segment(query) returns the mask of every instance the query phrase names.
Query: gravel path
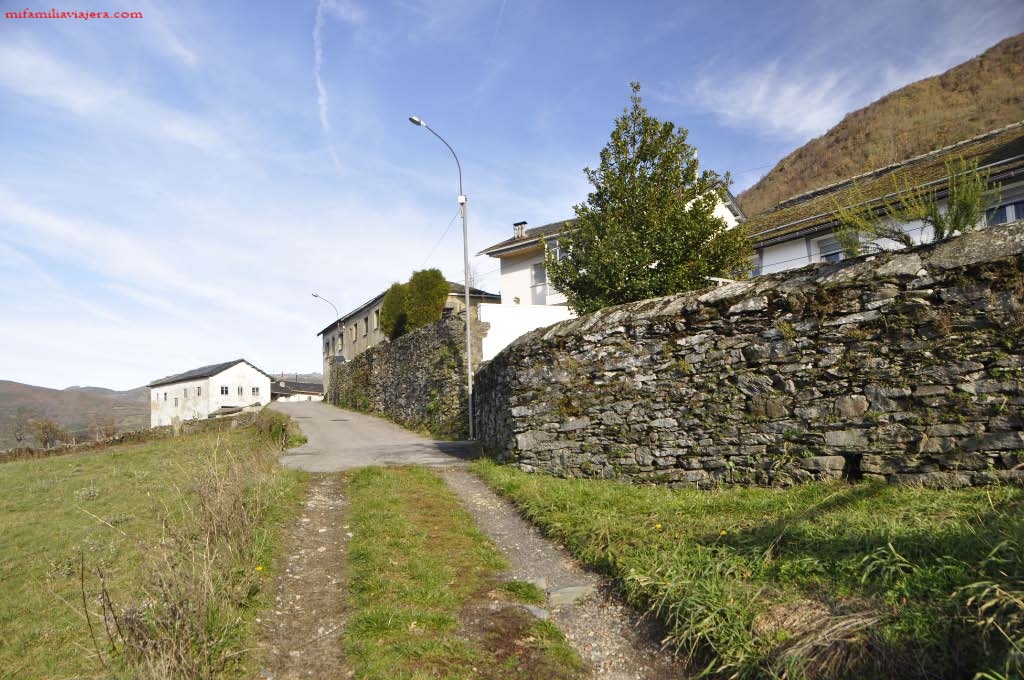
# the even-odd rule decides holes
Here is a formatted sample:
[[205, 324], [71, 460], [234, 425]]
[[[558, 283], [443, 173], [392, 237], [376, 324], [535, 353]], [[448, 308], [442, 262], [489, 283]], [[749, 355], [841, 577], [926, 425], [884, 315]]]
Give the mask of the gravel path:
[[541, 536], [537, 530], [520, 516], [514, 507], [495, 493], [479, 479], [464, 469], [447, 469], [441, 473], [447, 484], [461, 499], [482, 530], [507, 557], [510, 566], [505, 576], [510, 579], [532, 582], [548, 592], [547, 608], [553, 620], [566, 635], [570, 643], [592, 667], [596, 678], [611, 680], [662, 680], [686, 678], [682, 666], [667, 653], [659, 651], [657, 626], [641, 619], [634, 610], [621, 604], [599, 576], [582, 568], [559, 546]]
[[269, 680], [344, 678], [353, 676], [343, 658], [340, 640], [345, 620], [346, 584], [344, 579], [347, 541], [350, 536], [342, 520], [345, 503], [344, 480], [340, 474], [313, 476], [302, 515], [287, 530], [284, 549], [286, 557], [279, 561], [274, 604], [264, 620], [260, 621], [260, 646], [265, 662], [258, 677]]

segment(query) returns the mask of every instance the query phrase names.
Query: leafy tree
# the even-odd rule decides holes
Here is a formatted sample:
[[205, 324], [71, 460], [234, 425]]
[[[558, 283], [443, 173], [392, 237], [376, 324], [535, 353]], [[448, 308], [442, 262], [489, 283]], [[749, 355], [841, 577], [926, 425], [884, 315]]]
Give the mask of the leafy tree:
[[559, 254], [549, 248], [546, 265], [551, 283], [567, 296], [569, 305], [581, 315], [612, 305], [706, 287], [708, 276], [733, 276], [749, 269], [751, 250], [744, 227], [730, 228], [712, 213], [728, 187], [729, 179], [699, 168], [696, 149], [687, 143], [687, 130], [651, 116], [641, 102], [639, 83], [633, 82], [630, 104], [617, 119], [609, 142], [601, 152], [599, 167], [583, 170], [593, 187], [585, 202], [574, 207], [577, 220], [558, 235]]
[[47, 419], [33, 419], [29, 423], [33, 436], [42, 448], [48, 449], [58, 443], [63, 443], [71, 441], [71, 436], [65, 428], [54, 421]]
[[414, 272], [406, 285], [408, 289], [407, 304], [408, 315], [407, 320], [407, 327], [409, 331], [425, 326], [440, 319], [448, 296], [450, 291], [450, 287], [439, 269], [428, 269]]
[[381, 328], [388, 337], [393, 340], [407, 333], [408, 309], [408, 285], [395, 282], [387, 291], [382, 302], [381, 313]]
[[847, 257], [854, 257], [866, 251], [876, 251], [882, 248], [875, 242], [886, 238], [906, 247], [915, 245], [914, 238], [902, 228], [905, 224], [919, 221], [931, 229], [931, 241], [940, 241], [973, 231], [981, 221], [987, 208], [999, 201], [998, 193], [988, 194], [989, 170], [978, 170], [977, 161], [968, 162], [961, 158], [946, 163], [948, 196], [946, 210], [939, 207], [936, 187], [919, 187], [893, 174], [891, 193], [878, 201], [869, 200], [859, 185], [854, 186], [844, 205], [834, 204], [837, 221], [836, 237]]

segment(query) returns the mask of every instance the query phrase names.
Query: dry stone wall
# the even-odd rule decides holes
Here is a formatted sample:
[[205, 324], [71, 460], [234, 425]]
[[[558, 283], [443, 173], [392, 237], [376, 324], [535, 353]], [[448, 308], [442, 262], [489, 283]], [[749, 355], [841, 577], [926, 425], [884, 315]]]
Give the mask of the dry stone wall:
[[1024, 479], [1024, 273], [1024, 224], [1020, 222], [937, 244], [762, 277], [713, 289], [619, 306], [524, 335], [479, 371], [474, 392], [478, 434], [486, 450], [529, 471], [543, 471], [564, 476], [597, 476], [703, 487], [725, 484], [787, 485], [813, 479], [868, 478], [948, 488]]
[[439, 437], [462, 438], [466, 437], [465, 335], [464, 316], [455, 316], [414, 331], [393, 341], [379, 344], [356, 356], [352, 361], [331, 365], [326, 401], [343, 407], [381, 415], [412, 429], [424, 429]]

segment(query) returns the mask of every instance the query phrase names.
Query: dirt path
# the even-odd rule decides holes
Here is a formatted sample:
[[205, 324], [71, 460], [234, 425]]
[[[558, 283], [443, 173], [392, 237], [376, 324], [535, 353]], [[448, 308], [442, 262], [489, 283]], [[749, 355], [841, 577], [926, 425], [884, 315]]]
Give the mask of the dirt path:
[[597, 575], [583, 569], [559, 546], [541, 536], [537, 530], [522, 518], [511, 504], [499, 497], [479, 479], [464, 469], [447, 469], [441, 473], [451, 489], [458, 495], [483, 531], [506, 556], [510, 564], [507, 578], [532, 582], [548, 592], [547, 608], [553, 620], [566, 635], [570, 643], [593, 668], [595, 677], [610, 680], [675, 680], [686, 677], [684, 670], [668, 653], [660, 651], [657, 641], [660, 637], [656, 626], [641, 620], [634, 610], [621, 604]]
[[275, 597], [272, 608], [261, 622], [260, 647], [265, 662], [258, 677], [275, 680], [345, 678], [353, 675], [343, 659], [340, 638], [344, 622], [347, 593], [344, 577], [348, 534], [342, 518], [345, 504], [344, 480], [340, 474], [313, 476], [304, 509], [293, 525], [287, 528], [284, 543], [284, 558], [279, 562]]

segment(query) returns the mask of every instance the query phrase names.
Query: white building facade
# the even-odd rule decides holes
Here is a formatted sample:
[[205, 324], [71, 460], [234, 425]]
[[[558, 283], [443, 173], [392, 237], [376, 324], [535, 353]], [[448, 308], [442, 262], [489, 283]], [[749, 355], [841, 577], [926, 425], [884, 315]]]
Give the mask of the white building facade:
[[263, 406], [271, 401], [271, 377], [242, 358], [234, 361], [202, 367], [150, 382], [151, 428], [190, 420], [208, 418]]
[[[756, 253], [753, 270], [755, 275], [776, 273], [817, 263], [838, 261], [844, 258], [843, 250], [836, 237], [837, 206], [865, 205], [882, 214], [885, 201], [895, 200], [894, 186], [906, 187], [910, 185], [934, 194], [939, 210], [945, 210], [947, 203], [949, 169], [961, 159], [978, 162], [978, 168], [989, 175], [989, 207], [977, 228], [1024, 219], [1024, 123], [1016, 123], [932, 152], [788, 199], [750, 221], [750, 233]], [[932, 242], [931, 227], [919, 221], [893, 224], [909, 236], [914, 244]], [[902, 245], [892, 240], [865, 241], [865, 251], [899, 249]]]

